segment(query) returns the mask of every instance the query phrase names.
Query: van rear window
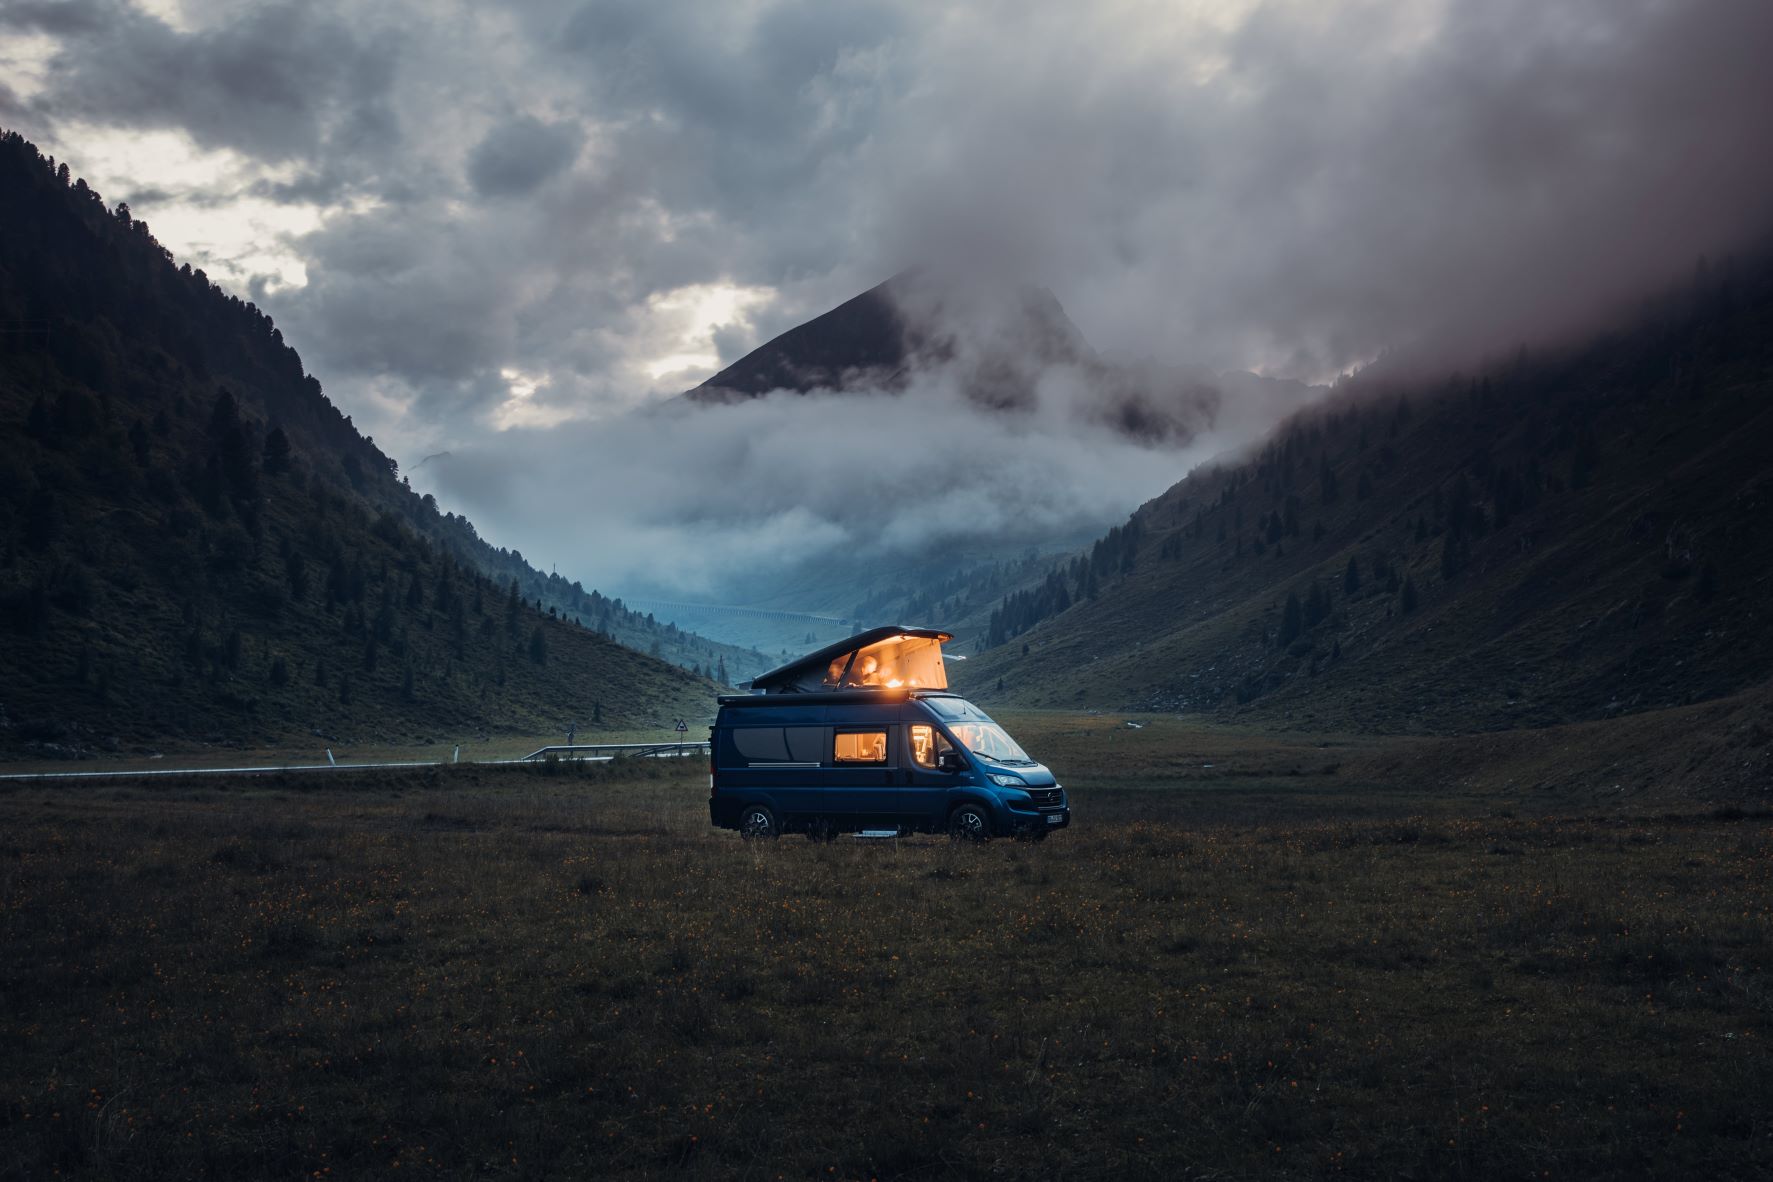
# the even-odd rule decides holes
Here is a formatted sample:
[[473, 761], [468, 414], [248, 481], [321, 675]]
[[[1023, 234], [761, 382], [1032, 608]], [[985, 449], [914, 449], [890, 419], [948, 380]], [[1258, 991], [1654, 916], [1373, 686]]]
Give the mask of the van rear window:
[[865, 732], [840, 732], [836, 734], [834, 747], [836, 764], [866, 763], [871, 764], [884, 764], [886, 760], [886, 731], [869, 731]]

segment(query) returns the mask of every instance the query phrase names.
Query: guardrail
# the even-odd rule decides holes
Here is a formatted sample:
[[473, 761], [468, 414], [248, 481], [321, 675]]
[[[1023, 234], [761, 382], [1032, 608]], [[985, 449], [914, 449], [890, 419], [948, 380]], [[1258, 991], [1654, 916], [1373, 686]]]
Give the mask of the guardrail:
[[574, 745], [557, 745], [544, 747], [523, 757], [520, 762], [532, 762], [545, 759], [550, 756], [598, 761], [619, 757], [636, 758], [670, 758], [709, 753], [710, 742], [703, 740], [666, 743], [637, 743]]
[[[93, 771], [48, 771], [0, 773], [0, 782], [10, 781], [100, 779], [209, 775], [252, 775], [360, 770], [387, 770], [450, 766], [459, 760], [362, 762], [334, 762], [328, 750], [328, 763], [268, 765], [227, 767], [110, 769]], [[711, 745], [707, 740], [678, 743], [638, 743], [547, 746], [521, 758], [472, 761], [480, 766], [508, 766], [543, 762], [551, 754], [559, 758], [590, 762], [606, 762], [618, 758], [676, 758], [708, 754]]]

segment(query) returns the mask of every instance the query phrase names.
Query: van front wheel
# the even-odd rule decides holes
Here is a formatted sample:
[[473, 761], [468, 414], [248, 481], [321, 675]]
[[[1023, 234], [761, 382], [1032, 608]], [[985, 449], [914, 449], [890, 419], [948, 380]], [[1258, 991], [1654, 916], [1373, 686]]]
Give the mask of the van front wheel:
[[765, 807], [758, 805], [745, 807], [741, 815], [739, 829], [741, 837], [746, 840], [777, 837], [779, 831], [773, 814]]
[[983, 809], [976, 805], [964, 804], [955, 809], [950, 817], [949, 831], [951, 838], [957, 841], [963, 840], [980, 843], [990, 840], [990, 822]]

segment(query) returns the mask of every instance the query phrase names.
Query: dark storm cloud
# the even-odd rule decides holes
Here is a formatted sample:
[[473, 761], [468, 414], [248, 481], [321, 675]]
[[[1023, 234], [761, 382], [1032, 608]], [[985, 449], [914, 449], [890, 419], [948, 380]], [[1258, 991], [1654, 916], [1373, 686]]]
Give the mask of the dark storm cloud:
[[1386, 347], [1428, 342], [1455, 352], [1569, 331], [1763, 224], [1773, 192], [1773, 155], [1762, 150], [1758, 112], [1773, 109], [1773, 75], [1762, 62], [1773, 31], [1773, 7], [1749, 0], [1673, 4], [1626, 0], [1575, 0], [1554, 5], [1506, 0], [1483, 4], [1262, 6], [1221, 34], [1201, 36], [1202, 78], [1156, 34], [1148, 51], [1065, 40], [1071, 20], [1036, 14], [1013, 40], [987, 36], [1000, 8], [939, 49], [926, 86], [884, 118], [880, 138], [903, 163], [882, 223], [907, 248], [939, 232], [943, 249], [1006, 253], [1054, 272], [1054, 285], [1092, 339], [1111, 352], [1154, 351], [1213, 364], [1324, 373], [1364, 361]]
[[337, 139], [361, 137], [382, 146], [390, 142], [382, 105], [392, 81], [397, 42], [388, 36], [364, 32], [303, 2], [249, 6], [215, 26], [187, 34], [120, 0], [68, 0], [64, 3], [15, 5], [0, 11], [0, 23], [56, 35], [60, 44], [51, 64], [51, 87], [37, 105], [54, 121], [74, 119], [125, 127], [178, 127], [204, 147], [227, 147], [251, 156], [275, 160], [316, 155]]
[[[1773, 6], [1762, 0], [1496, 0], [1069, 4], [982, 0], [963, 5], [788, 2], [675, 5], [639, 1], [263, 5], [180, 28], [117, 2], [0, 7], [0, 27], [49, 35], [58, 49], [40, 92], [18, 86], [27, 123], [176, 129], [278, 166], [251, 183], [257, 196], [321, 209], [320, 227], [286, 244], [306, 263], [307, 286], [266, 291], [264, 301], [332, 393], [399, 455], [452, 450], [450, 494], [493, 535], [544, 550], [525, 525], [527, 504], [623, 499], [589, 472], [642, 466], [649, 504], [684, 514], [767, 477], [791, 489], [828, 474], [817, 449], [769, 451], [776, 469], [748, 467], [719, 441], [802, 431], [839, 441], [845, 416], [872, 430], [865, 403], [766, 400], [759, 408], [680, 418], [651, 435], [632, 416], [581, 424], [683, 390], [715, 367], [657, 375], [687, 349], [722, 363], [917, 260], [1007, 268], [1049, 286], [1101, 355], [1166, 365], [1323, 378], [1393, 349], [1412, 349], [1440, 366], [1586, 329], [1673, 277], [1765, 230], [1773, 204], [1773, 154], [1765, 151], [1765, 113], [1773, 108]], [[1053, 411], [1021, 423], [1022, 445], [1042, 455], [1087, 441], [1094, 461], [1054, 460], [1092, 513], [1117, 513], [1170, 475]], [[889, 487], [876, 479], [758, 517], [748, 537], [843, 537]], [[1244, 440], [1294, 400], [1230, 383], [1213, 442]], [[661, 521], [625, 508], [583, 561], [633, 570]], [[1034, 493], [987, 481], [976, 491], [991, 518]], [[712, 323], [694, 309], [710, 286], [745, 289]], [[989, 449], [993, 423], [961, 415], [954, 437]], [[932, 373], [911, 395], [936, 414], [945, 379]], [[492, 426], [567, 421], [544, 438]], [[1086, 395], [1053, 376], [1052, 406]]]
[[529, 116], [519, 116], [492, 129], [469, 156], [468, 172], [475, 189], [482, 196], [519, 196], [527, 194], [569, 165], [581, 146], [582, 136], [577, 128], [563, 124], [547, 124]]

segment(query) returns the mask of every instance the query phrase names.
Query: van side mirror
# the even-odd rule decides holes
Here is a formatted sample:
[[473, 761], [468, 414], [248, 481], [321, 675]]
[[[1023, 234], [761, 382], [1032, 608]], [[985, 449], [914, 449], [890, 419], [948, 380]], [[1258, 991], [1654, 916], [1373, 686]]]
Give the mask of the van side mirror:
[[939, 753], [937, 763], [938, 770], [947, 773], [958, 773], [966, 770], [968, 764], [960, 751], [952, 749], [947, 749]]

